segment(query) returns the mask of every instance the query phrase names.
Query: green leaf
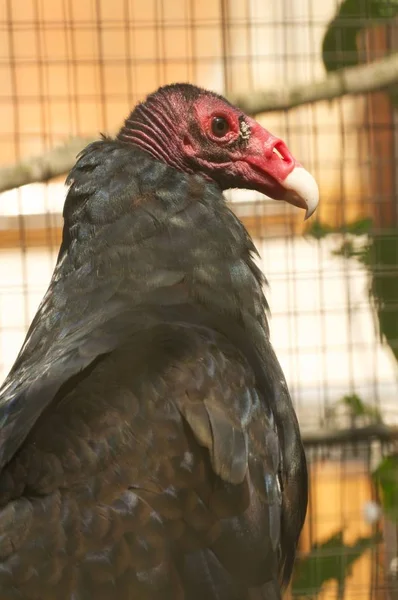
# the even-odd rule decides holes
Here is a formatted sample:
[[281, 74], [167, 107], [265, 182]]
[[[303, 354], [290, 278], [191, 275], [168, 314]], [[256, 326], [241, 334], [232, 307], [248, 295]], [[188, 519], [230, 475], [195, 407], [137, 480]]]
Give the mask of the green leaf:
[[372, 226], [372, 219], [368, 218], [363, 218], [351, 222], [340, 227], [333, 227], [325, 223], [318, 221], [316, 221], [310, 225], [306, 231], [306, 235], [319, 239], [323, 238], [330, 234], [343, 233], [351, 234], [355, 236], [362, 236], [370, 233]]
[[354, 417], [370, 417], [373, 422], [382, 423], [382, 417], [380, 411], [376, 407], [370, 406], [365, 402], [356, 394], [351, 394], [343, 397], [340, 401], [349, 411], [350, 415]]
[[384, 512], [388, 518], [395, 522], [398, 522], [398, 455], [392, 455], [383, 459], [377, 468], [373, 473], [374, 480], [380, 489], [382, 506]]
[[376, 312], [380, 333], [383, 340], [388, 344], [394, 355], [398, 361], [398, 229], [374, 233], [370, 239], [367, 254], [362, 262], [367, 266], [370, 277], [370, 293]]
[[361, 416], [366, 414], [366, 406], [363, 400], [356, 394], [346, 395], [341, 399], [341, 403], [345, 405], [350, 411], [353, 416]]
[[328, 581], [333, 580], [337, 581], [339, 585], [343, 584], [353, 565], [364, 553], [368, 549], [373, 547], [382, 540], [380, 534], [368, 537], [362, 537], [357, 539], [353, 545], [348, 545], [344, 543], [343, 536], [343, 531], [338, 531], [321, 544], [314, 544], [311, 550], [305, 557], [298, 561], [293, 578], [292, 589], [294, 597], [313, 597], [320, 592], [323, 585]]
[[339, 256], [341, 256], [347, 259], [355, 257], [357, 253], [357, 251], [352, 241], [350, 240], [345, 240], [341, 245], [341, 246], [336, 249], [331, 251], [332, 255]]
[[339, 230], [319, 221], [315, 221], [306, 229], [306, 235], [313, 237], [316, 239], [321, 239], [331, 234], [339, 232]]
[[347, 224], [341, 228], [342, 233], [343, 232], [349, 233], [353, 235], [360, 236], [368, 234], [371, 230], [372, 226], [372, 219], [368, 218], [362, 218]]
[[356, 38], [358, 33], [363, 29], [368, 28], [378, 23], [392, 19], [398, 14], [398, 0], [344, 0], [341, 4], [334, 18], [329, 24], [324, 37], [322, 47], [322, 57], [326, 71], [329, 72], [346, 67], [353, 66], [359, 63], [359, 57]]

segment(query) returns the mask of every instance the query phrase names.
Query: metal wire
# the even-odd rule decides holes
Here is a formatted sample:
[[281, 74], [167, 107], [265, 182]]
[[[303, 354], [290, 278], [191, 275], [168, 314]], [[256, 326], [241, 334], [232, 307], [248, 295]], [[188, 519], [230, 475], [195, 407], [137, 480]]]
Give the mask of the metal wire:
[[[162, 84], [187, 80], [222, 93], [238, 89], [251, 90], [311, 81], [325, 75], [321, 51], [323, 36], [340, 3], [335, 0], [283, 0], [271, 3], [260, 0], [100, 0], [0, 0], [0, 164], [8, 164], [49, 148], [75, 135], [94, 135], [99, 132], [114, 133], [136, 102]], [[231, 205], [247, 226], [261, 254], [260, 264], [270, 283], [268, 294], [272, 313], [271, 328], [273, 344], [284, 368], [303, 431], [328, 430], [351, 424], [339, 400], [344, 396], [357, 394], [368, 407], [378, 410], [385, 423], [398, 424], [396, 361], [388, 345], [380, 341], [377, 318], [368, 290], [372, 274], [361, 262], [334, 254], [343, 242], [367, 243], [368, 237], [356, 237], [346, 232], [316, 239], [305, 234], [297, 211], [253, 193], [236, 192], [226, 194]], [[372, 217], [375, 234], [397, 230], [398, 111], [385, 93], [337, 100], [259, 117], [265, 126], [286, 140], [293, 152], [318, 179], [321, 189], [320, 223], [343, 228], [357, 219]], [[301, 546], [303, 556], [337, 530], [343, 530], [346, 548], [321, 550], [330, 556], [353, 556], [348, 544], [383, 529], [387, 546], [375, 545], [354, 564], [351, 576], [327, 581], [319, 593], [313, 583], [322, 571], [322, 557], [315, 560], [314, 578], [303, 595], [307, 598], [383, 598], [392, 587], [387, 570], [395, 552], [396, 530], [387, 520], [370, 526], [363, 521], [361, 502], [380, 499], [370, 474], [377, 462], [397, 447], [395, 441], [369, 436], [358, 441], [325, 439], [322, 444], [307, 436], [307, 451], [311, 466], [311, 489], [309, 514]], [[59, 242], [64, 193], [62, 178], [47, 185], [38, 184], [0, 196], [0, 381], [5, 377], [23, 341], [24, 335], [49, 281]], [[374, 18], [372, 31], [357, 33], [361, 60], [368, 61], [397, 49], [397, 23]], [[359, 24], [351, 18], [340, 19], [341, 33]], [[375, 264], [393, 277], [398, 277], [397, 263], [387, 266]], [[398, 312], [398, 299], [388, 299], [387, 310]], [[341, 36], [336, 55], [353, 57], [345, 50]], [[354, 502], [351, 481], [361, 490]]]

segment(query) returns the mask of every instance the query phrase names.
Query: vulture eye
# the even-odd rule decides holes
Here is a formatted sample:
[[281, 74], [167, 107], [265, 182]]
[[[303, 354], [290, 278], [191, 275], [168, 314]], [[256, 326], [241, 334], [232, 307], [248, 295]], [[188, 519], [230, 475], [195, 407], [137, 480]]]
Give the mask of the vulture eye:
[[228, 122], [225, 118], [220, 116], [217, 116], [213, 118], [211, 128], [212, 128], [212, 132], [216, 137], [220, 137], [220, 138], [226, 135], [230, 129], [229, 123]]

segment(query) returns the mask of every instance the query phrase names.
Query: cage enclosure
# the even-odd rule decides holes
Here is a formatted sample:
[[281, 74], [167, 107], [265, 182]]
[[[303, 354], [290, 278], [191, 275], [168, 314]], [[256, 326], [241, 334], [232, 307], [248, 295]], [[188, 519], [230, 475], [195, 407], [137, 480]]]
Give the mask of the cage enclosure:
[[[366, 92], [258, 114], [256, 119], [284, 140], [320, 183], [321, 201], [316, 219], [304, 224], [298, 210], [251, 192], [233, 190], [227, 193], [228, 202], [247, 228], [260, 252], [259, 265], [269, 281], [267, 295], [271, 310], [271, 340], [284, 370], [299, 419], [309, 461], [310, 503], [294, 577], [288, 593], [292, 598], [355, 599], [398, 598], [398, 556], [394, 502], [398, 502], [398, 472], [395, 467], [398, 426], [397, 394], [398, 324], [398, 216], [397, 208], [398, 106], [395, 87], [386, 90]], [[272, 3], [255, 0], [89, 0], [0, 0], [0, 164], [14, 169], [12, 180], [26, 184], [19, 187], [7, 183], [8, 170], [0, 170], [0, 381], [4, 379], [14, 361], [51, 276], [61, 236], [65, 176], [70, 158], [101, 132], [113, 135], [134, 105], [162, 84], [185, 80], [224, 94], [242, 93], [249, 97], [255, 90], [277, 90], [297, 84], [310, 85], [337, 69], [379, 60], [398, 49], [396, 2], [355, 0], [281, 0]], [[31, 156], [46, 157], [39, 174], [28, 161]], [[54, 164], [60, 176], [50, 177]]]

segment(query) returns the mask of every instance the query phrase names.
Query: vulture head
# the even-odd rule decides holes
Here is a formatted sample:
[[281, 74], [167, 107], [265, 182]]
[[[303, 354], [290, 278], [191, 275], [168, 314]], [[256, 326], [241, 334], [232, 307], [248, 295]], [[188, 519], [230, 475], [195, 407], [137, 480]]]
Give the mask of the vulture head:
[[258, 191], [276, 200], [282, 200], [306, 210], [306, 218], [312, 215], [318, 205], [319, 195], [318, 187], [314, 179], [292, 155], [283, 141], [272, 134], [221, 96], [190, 84], [174, 84], [160, 88], [134, 109], [117, 136], [120, 141], [136, 144], [156, 158], [184, 172], [199, 173], [218, 184], [222, 190], [233, 188], [244, 188]]

